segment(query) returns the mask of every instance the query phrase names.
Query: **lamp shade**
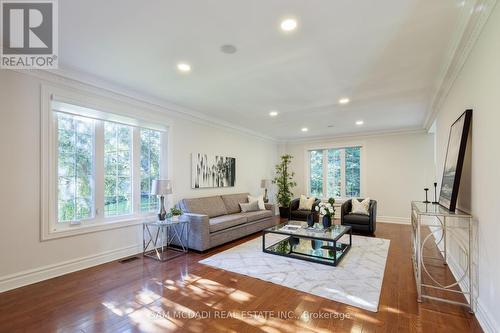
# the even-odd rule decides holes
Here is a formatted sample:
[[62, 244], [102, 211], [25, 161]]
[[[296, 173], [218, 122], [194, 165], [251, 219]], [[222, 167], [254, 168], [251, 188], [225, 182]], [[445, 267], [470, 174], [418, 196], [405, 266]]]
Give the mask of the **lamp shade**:
[[169, 180], [153, 180], [152, 183], [151, 194], [156, 195], [161, 195], [172, 194], [172, 188], [171, 181]]
[[262, 179], [261, 182], [261, 188], [268, 188], [270, 184], [270, 180], [266, 179]]

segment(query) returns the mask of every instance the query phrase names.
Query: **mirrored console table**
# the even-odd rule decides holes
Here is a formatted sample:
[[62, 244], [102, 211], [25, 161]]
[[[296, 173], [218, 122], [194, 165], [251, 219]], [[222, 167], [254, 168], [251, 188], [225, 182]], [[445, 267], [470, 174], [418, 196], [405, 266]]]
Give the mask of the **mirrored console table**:
[[[472, 216], [459, 210], [451, 211], [437, 204], [419, 202], [415, 201], [411, 203], [412, 257], [417, 290], [417, 301], [422, 303], [422, 299], [428, 299], [466, 306], [473, 314], [475, 301], [473, 289], [474, 276], [472, 266], [473, 233]], [[456, 276], [456, 281], [451, 281], [446, 278], [447, 268], [439, 269], [441, 265], [447, 266], [450, 260], [453, 260], [453, 264]], [[460, 259], [450, 257], [450, 237], [453, 237], [453, 247], [461, 252]]]

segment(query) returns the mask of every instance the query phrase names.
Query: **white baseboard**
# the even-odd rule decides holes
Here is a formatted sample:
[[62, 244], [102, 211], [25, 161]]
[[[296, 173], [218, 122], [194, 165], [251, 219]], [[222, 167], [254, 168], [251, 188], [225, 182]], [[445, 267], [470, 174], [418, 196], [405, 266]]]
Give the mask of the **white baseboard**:
[[377, 216], [376, 220], [378, 224], [379, 223], [387, 223], [400, 224], [404, 224], [408, 225], [410, 224], [410, 220], [411, 219], [402, 217], [382, 216]]
[[[481, 301], [482, 300], [477, 296], [475, 304], [475, 315], [480, 325], [485, 333], [496, 333], [500, 332], [500, 326], [496, 323], [495, 319], [490, 313]], [[463, 271], [458, 265], [454, 257], [448, 255], [448, 267], [457, 281], [463, 275]], [[468, 285], [469, 281], [467, 275], [459, 284], [460, 290], [469, 290]], [[441, 249], [443, 247], [439, 246]]]
[[0, 292], [6, 291], [42, 281], [98, 265], [137, 254], [142, 252], [142, 245], [136, 244], [135, 245], [108, 251], [93, 255], [79, 258], [55, 264], [44, 266], [34, 269], [24, 271], [6, 276], [0, 277]]
[[475, 316], [482, 328], [485, 333], [495, 333], [500, 332], [500, 326], [496, 321], [495, 319], [482, 303], [480, 298], [478, 298], [477, 301], [476, 311]]
[[[477, 297], [475, 301], [475, 312], [474, 314], [484, 332], [487, 333], [495, 333], [500, 332], [500, 327], [495, 319], [487, 309], [482, 302], [480, 297]], [[463, 274], [463, 269], [459, 265], [457, 261], [454, 256], [448, 254], [448, 267], [456, 280], [459, 280]], [[469, 280], [467, 275], [459, 282], [459, 286], [462, 291], [469, 289]], [[437, 245], [442, 252], [444, 249], [443, 242]], [[474, 287], [474, 291], [477, 296], [477, 287]]]

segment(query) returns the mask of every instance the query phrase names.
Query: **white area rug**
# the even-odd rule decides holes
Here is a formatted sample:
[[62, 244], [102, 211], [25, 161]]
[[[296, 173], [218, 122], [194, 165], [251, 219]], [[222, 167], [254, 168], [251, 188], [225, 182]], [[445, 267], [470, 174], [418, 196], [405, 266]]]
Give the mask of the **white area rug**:
[[[364, 237], [354, 235], [352, 239], [352, 247], [342, 260], [337, 267], [314, 263], [302, 260], [269, 254], [262, 252], [262, 238], [260, 237], [200, 261], [200, 263], [263, 280], [357, 307], [374, 312], [378, 312], [378, 306], [390, 241], [385, 239]], [[276, 235], [266, 234], [266, 240], [267, 246], [273, 243], [272, 237], [281, 237]]]

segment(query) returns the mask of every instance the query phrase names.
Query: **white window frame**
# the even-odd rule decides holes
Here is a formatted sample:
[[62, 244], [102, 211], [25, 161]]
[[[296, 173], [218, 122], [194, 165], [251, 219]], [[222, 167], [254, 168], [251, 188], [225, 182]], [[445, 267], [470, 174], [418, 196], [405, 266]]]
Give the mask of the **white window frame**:
[[[316, 150], [323, 150], [323, 181], [322, 185], [323, 191], [321, 200], [328, 200], [327, 191], [328, 160], [327, 151], [331, 149], [341, 149], [341, 193], [345, 193], [345, 148], [360, 147], [360, 196], [364, 197], [367, 190], [367, 187], [364, 167], [366, 158], [366, 153], [365, 144], [362, 142], [349, 142], [351, 143], [317, 145], [308, 147], [304, 150], [305, 162], [305, 176], [306, 192], [309, 197], [311, 195], [310, 188], [310, 152]], [[342, 196], [334, 198], [338, 201], [341, 202], [351, 197]]]
[[[113, 97], [101, 96], [42, 84], [41, 89], [41, 182], [40, 186], [41, 194], [41, 241], [125, 227], [141, 224], [146, 219], [154, 218], [156, 213], [140, 213], [140, 191], [134, 190], [140, 187], [140, 164], [134, 162], [140, 155], [140, 128], [146, 128], [163, 132], [160, 158], [161, 162], [160, 172], [162, 179], [171, 177], [171, 159], [169, 146], [171, 142], [170, 119], [152, 110], [139, 107]], [[101, 120], [122, 123], [133, 126], [132, 187], [133, 185], [132, 214], [108, 217], [104, 218], [104, 185], [94, 186], [94, 201], [95, 217], [90, 220], [81, 221], [81, 223], [61, 223], [57, 221], [57, 163], [58, 159], [57, 148], [57, 123], [53, 108], [53, 101], [62, 102], [57, 105], [57, 110], [83, 116], [96, 118]], [[94, 180], [96, 184], [104, 184], [104, 146], [94, 145], [94, 169]], [[95, 139], [104, 141], [103, 122], [98, 121], [95, 130]], [[71, 110], [64, 110], [67, 105], [63, 103], [71, 104]]]

